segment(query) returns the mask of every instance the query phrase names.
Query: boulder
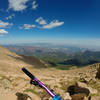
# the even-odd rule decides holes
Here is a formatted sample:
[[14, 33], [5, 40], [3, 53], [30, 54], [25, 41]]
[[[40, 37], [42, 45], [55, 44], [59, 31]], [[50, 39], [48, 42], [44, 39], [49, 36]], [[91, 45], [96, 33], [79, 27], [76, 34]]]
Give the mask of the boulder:
[[77, 82], [76, 85], [75, 89], [75, 93], [84, 93], [88, 96], [90, 94], [95, 94], [99, 92], [97, 90], [87, 86], [87, 84], [81, 82]]
[[80, 94], [75, 94], [71, 96], [72, 98], [72, 100], [88, 100], [88, 99], [84, 93], [78, 93]]
[[62, 97], [63, 97], [64, 100], [72, 100], [72, 99], [68, 92], [66, 93], [64, 93]]
[[18, 92], [16, 93], [17, 99], [18, 100], [32, 100], [32, 99], [29, 95], [22, 93]]
[[74, 84], [78, 87], [85, 88], [87, 88], [87, 84], [86, 84], [82, 82], [76, 82], [76, 84]]
[[87, 96], [91, 93], [90, 92], [87, 88], [82, 86], [83, 87], [76, 85], [78, 84], [74, 85], [73, 85], [69, 87], [68, 86], [68, 91], [70, 94], [71, 95], [82, 93], [86, 94], [84, 95]]
[[[70, 94], [72, 98], [72, 100], [88, 100], [88, 96], [91, 94], [96, 94], [99, 92], [97, 90], [87, 86], [87, 84], [80, 82], [76, 82], [76, 84], [69, 87], [68, 86], [68, 91]], [[89, 100], [91, 100], [90, 98]]]
[[30, 98], [29, 97], [28, 99], [30, 100], [30, 99], [31, 98], [31, 100], [36, 100], [41, 100], [40, 96], [37, 95], [37, 94], [30, 92], [25, 92], [25, 95], [26, 93]]
[[93, 80], [92, 78], [88, 77], [87, 78], [81, 77], [80, 80], [82, 82], [86, 83], [86, 84]]
[[92, 94], [97, 94], [99, 92], [97, 90], [90, 87], [86, 88], [89, 89], [91, 95]]
[[83, 99], [84, 100], [88, 100], [88, 99], [85, 95]]
[[96, 78], [100, 79], [100, 64], [96, 74]]
[[91, 99], [92, 100], [100, 100], [100, 97], [96, 96], [92, 96]]

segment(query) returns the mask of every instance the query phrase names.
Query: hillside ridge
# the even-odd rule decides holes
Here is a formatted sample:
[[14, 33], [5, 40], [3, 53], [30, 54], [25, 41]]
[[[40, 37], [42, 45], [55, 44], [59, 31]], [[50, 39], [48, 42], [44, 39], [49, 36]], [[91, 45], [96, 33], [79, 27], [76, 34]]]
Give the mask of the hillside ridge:
[[[56, 94], [58, 94], [66, 100], [67, 97], [67, 100], [98, 100], [100, 99], [100, 81], [94, 77], [96, 77], [97, 70], [100, 66], [100, 63], [93, 64], [86, 67], [78, 68], [73, 68], [69, 70], [60, 70], [53, 68], [37, 68], [33, 67], [33, 64], [36, 63], [32, 61], [31, 65], [30, 62], [32, 58], [30, 57], [29, 57], [18, 55], [15, 53], [11, 52], [7, 49], [0, 46], [0, 86], [0, 99], [3, 100], [20, 100], [19, 98], [24, 98], [22, 100], [27, 100], [25, 99], [27, 95], [28, 100], [51, 100], [50, 96], [42, 89], [38, 88], [29, 84], [30, 80], [21, 70], [22, 65], [23, 66], [26, 68], [33, 74], [49, 88], [54, 90]], [[24, 60], [22, 60], [26, 58], [30, 61], [29, 62]], [[90, 97], [95, 99], [93, 99], [89, 99]], [[74, 87], [74, 90], [71, 88]], [[82, 99], [82, 98], [86, 98], [87, 99]], [[99, 99], [97, 99], [95, 98], [99, 98]], [[37, 61], [36, 59], [35, 61]], [[41, 63], [40, 61], [39, 63]], [[88, 95], [87, 93], [88, 91]], [[28, 98], [29, 97], [31, 98]], [[79, 99], [76, 99], [77, 98]]]

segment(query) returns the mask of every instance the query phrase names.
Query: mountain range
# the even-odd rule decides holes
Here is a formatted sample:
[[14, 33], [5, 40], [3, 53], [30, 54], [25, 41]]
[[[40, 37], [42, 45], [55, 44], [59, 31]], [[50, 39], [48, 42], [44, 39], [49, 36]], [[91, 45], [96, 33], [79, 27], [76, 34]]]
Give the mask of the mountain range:
[[11, 51], [21, 55], [26, 56], [37, 57], [35, 58], [43, 60], [46, 63], [51, 65], [52, 66], [70, 65], [83, 66], [96, 63], [100, 62], [100, 51], [96, 51], [91, 49], [76, 47], [72, 46], [60, 45], [44, 44], [37, 44], [31, 45], [33, 44], [28, 45], [28, 44], [26, 45], [6, 45], [5, 47], [9, 49]]

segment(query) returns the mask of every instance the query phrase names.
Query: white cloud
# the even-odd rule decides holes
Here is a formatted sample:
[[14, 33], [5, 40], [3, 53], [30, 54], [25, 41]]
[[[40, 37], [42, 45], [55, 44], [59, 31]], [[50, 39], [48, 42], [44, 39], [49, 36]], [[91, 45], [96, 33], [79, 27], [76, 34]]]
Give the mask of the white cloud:
[[0, 20], [0, 28], [8, 28], [12, 26], [13, 24], [12, 23], [4, 22]]
[[35, 20], [35, 21], [40, 24], [42, 25], [47, 24], [46, 20], [45, 20], [41, 17], [40, 17]]
[[24, 28], [27, 29], [33, 28], [36, 27], [34, 24], [24, 24]]
[[9, 4], [9, 8], [7, 9], [13, 9], [15, 11], [21, 11], [26, 9], [27, 8], [26, 3], [30, 0], [8, 0]]
[[16, 15], [14, 14], [9, 15], [11, 16], [6, 17], [7, 21], [9, 19], [11, 19]]
[[35, 28], [37, 26], [33, 24], [24, 24], [23, 26], [19, 26], [19, 29], [24, 29], [22, 28], [27, 29]]
[[41, 17], [38, 18], [34, 21], [40, 24], [39, 25], [29, 24], [25, 24], [21, 26], [19, 26], [19, 29], [29, 29], [33, 28], [46, 29], [51, 29], [56, 27], [61, 26], [65, 23], [63, 22], [61, 22], [57, 20], [54, 20], [49, 23], [45, 22], [47, 21]]
[[44, 27], [41, 28], [46, 29], [51, 29], [56, 27], [61, 26], [65, 23], [63, 22], [59, 22], [58, 20], [54, 20], [52, 21], [48, 24], [42, 26]]
[[8, 33], [9, 32], [4, 29], [0, 29], [0, 36], [8, 34]]
[[34, 9], [35, 10], [38, 6], [39, 5], [35, 2], [37, 1], [33, 1], [32, 5], [32, 9]]

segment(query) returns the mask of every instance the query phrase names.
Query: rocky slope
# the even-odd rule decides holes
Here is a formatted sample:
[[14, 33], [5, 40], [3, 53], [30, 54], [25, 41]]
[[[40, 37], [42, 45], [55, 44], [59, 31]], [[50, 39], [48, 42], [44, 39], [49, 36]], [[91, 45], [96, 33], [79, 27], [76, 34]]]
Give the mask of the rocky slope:
[[51, 99], [47, 93], [43, 90], [42, 89], [29, 84], [30, 79], [21, 71], [21, 67], [23, 66], [25, 67], [47, 86], [49, 88], [53, 90], [58, 94], [64, 98], [64, 100], [100, 100], [100, 81], [98, 78], [94, 78], [96, 77], [97, 69], [99, 68], [100, 64], [96, 64], [81, 68], [68, 70], [59, 70], [51, 68], [43, 68], [41, 69], [42, 66], [46, 66], [45, 67], [47, 66], [39, 60], [34, 58], [34, 60], [32, 57], [20, 56], [16, 54], [11, 52], [7, 49], [2, 47], [0, 47], [0, 100], [51, 100]]

